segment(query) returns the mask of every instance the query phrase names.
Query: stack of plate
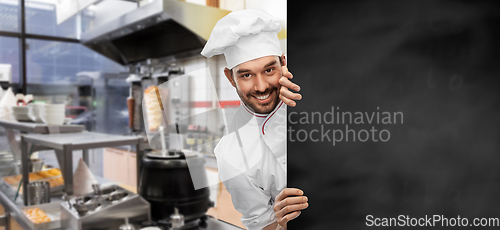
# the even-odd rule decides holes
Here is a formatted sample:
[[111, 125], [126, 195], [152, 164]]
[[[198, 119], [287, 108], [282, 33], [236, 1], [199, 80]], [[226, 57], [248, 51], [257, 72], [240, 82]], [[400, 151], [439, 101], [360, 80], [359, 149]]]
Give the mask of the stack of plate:
[[41, 119], [45, 124], [50, 125], [63, 125], [65, 118], [65, 104], [44, 104], [41, 108], [39, 112]]
[[28, 115], [29, 110], [27, 106], [12, 106], [12, 113], [17, 121], [31, 121], [30, 117]]

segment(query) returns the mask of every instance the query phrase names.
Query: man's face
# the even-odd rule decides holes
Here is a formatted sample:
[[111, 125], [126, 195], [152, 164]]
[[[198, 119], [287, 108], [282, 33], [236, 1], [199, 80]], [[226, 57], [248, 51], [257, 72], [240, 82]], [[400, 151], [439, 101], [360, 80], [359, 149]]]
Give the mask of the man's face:
[[[225, 73], [228, 78], [236, 89], [239, 96], [244, 103], [256, 113], [267, 114], [274, 110], [279, 101], [279, 89], [280, 87], [279, 80], [282, 74], [279, 56], [267, 56], [264, 57], [248, 61], [238, 65], [231, 70], [226, 69]], [[229, 73], [232, 76], [228, 76]]]

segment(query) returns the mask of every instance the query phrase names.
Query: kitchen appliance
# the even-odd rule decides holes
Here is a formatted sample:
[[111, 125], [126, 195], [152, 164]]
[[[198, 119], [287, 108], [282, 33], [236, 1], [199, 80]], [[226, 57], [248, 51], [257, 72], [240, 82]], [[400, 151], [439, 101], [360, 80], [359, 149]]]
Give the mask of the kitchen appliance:
[[123, 65], [140, 62], [150, 58], [160, 58], [181, 53], [191, 52], [198, 54], [205, 44], [209, 37], [212, 29], [218, 20], [228, 14], [230, 11], [225, 10], [213, 7], [209, 7], [180, 1], [168, 0], [155, 0], [139, 8], [107, 22], [96, 26], [88, 30], [83, 33], [80, 40], [82, 44], [116, 62]]
[[124, 189], [115, 185], [110, 187], [100, 188], [98, 190], [80, 197], [74, 197], [61, 204], [61, 229], [81, 230], [90, 229], [94, 230], [117, 229], [123, 224], [123, 220], [128, 218], [130, 224], [140, 227], [142, 222], [146, 221], [150, 221], [150, 206], [148, 202], [138, 195]]
[[[139, 187], [139, 194], [151, 203], [152, 220], [170, 224], [172, 219], [178, 224], [180, 219], [179, 214], [182, 214], [184, 222], [188, 225], [191, 222], [195, 222], [200, 219], [204, 221], [206, 218], [205, 214], [209, 207], [214, 206], [209, 198], [210, 190], [206, 187], [196, 190], [194, 189], [193, 180], [201, 180], [206, 184], [207, 177], [204, 166], [205, 160], [201, 155], [195, 152], [187, 150], [171, 150], [166, 153], [160, 150], [149, 152], [142, 158], [142, 169]], [[176, 208], [179, 212], [174, 212]], [[187, 161], [189, 159], [189, 168]], [[195, 181], [197, 184], [201, 181]], [[172, 214], [174, 218], [171, 218]]]

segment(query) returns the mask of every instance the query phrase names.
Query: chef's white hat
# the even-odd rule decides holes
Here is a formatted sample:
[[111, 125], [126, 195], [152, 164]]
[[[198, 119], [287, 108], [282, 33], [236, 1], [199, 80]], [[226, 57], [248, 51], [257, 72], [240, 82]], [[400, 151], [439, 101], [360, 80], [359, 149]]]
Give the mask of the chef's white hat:
[[276, 55], [281, 57], [282, 53], [277, 33], [281, 30], [280, 20], [262, 11], [253, 9], [245, 9], [247, 10], [235, 11], [230, 13], [218, 21], [213, 29], [209, 39], [201, 53], [204, 57], [212, 57], [213, 55], [224, 54], [229, 69], [247, 61], [266, 56]]

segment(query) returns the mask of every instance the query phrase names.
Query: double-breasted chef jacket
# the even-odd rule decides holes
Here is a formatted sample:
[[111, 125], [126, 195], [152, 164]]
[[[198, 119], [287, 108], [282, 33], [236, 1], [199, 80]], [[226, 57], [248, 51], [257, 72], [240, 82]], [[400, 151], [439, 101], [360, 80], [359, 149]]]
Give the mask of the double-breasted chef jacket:
[[287, 186], [287, 179], [286, 122], [287, 106], [281, 100], [270, 114], [256, 114], [241, 102], [227, 130], [227, 134], [221, 139], [214, 150], [216, 156], [219, 173], [219, 177], [231, 195], [234, 207], [243, 214], [242, 223], [250, 230], [259, 230], [276, 221], [275, 213], [273, 209], [275, 197]]

